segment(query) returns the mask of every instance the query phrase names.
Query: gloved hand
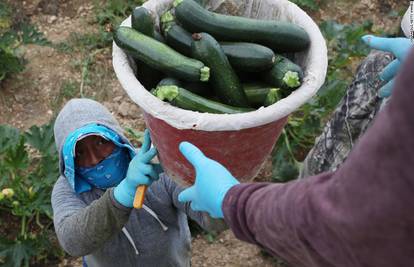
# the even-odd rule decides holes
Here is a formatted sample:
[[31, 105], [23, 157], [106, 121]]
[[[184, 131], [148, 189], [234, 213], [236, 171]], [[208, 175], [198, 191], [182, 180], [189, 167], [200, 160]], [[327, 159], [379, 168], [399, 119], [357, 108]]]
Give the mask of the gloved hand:
[[384, 97], [388, 97], [391, 95], [393, 87], [395, 74], [397, 73], [401, 65], [408, 54], [412, 45], [411, 41], [407, 38], [384, 38], [378, 37], [371, 35], [366, 35], [361, 38], [366, 44], [372, 48], [392, 53], [395, 55], [396, 59], [387, 65], [384, 69], [380, 75], [381, 80], [388, 82], [379, 90], [379, 96], [383, 98]]
[[157, 154], [157, 150], [155, 148], [151, 148], [151, 141], [149, 131], [145, 129], [144, 137], [144, 141], [140, 150], [131, 161], [128, 168], [126, 176], [119, 184], [114, 190], [114, 198], [120, 203], [126, 207], [133, 207], [133, 203], [135, 195], [136, 189], [139, 185], [145, 185], [149, 186], [154, 180], [158, 180], [159, 176], [158, 167], [150, 163], [153, 157]]
[[239, 183], [225, 167], [219, 163], [207, 157], [196, 147], [190, 143], [186, 142], [182, 142], [179, 147], [180, 151], [195, 168], [196, 175], [195, 184], [189, 188], [181, 192], [178, 197], [180, 202], [184, 202], [191, 201], [191, 208], [196, 211], [205, 211], [215, 218], [223, 218], [222, 205], [223, 200], [228, 190], [235, 185]]

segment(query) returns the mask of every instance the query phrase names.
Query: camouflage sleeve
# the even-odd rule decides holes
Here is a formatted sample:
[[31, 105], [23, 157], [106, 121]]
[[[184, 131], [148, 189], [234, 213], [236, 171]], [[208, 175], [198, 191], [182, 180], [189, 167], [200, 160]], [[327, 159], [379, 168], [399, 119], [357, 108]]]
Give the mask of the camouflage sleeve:
[[344, 162], [356, 141], [367, 129], [371, 124], [375, 116], [386, 101], [381, 99], [377, 96], [377, 92], [384, 83], [379, 79], [379, 75], [386, 65], [393, 60], [392, 54], [373, 50], [358, 67], [357, 72], [353, 81], [348, 87], [345, 95], [325, 126], [322, 133], [316, 140], [314, 146], [308, 154], [304, 161], [303, 167], [299, 176], [300, 178], [315, 175], [327, 171], [333, 171]]

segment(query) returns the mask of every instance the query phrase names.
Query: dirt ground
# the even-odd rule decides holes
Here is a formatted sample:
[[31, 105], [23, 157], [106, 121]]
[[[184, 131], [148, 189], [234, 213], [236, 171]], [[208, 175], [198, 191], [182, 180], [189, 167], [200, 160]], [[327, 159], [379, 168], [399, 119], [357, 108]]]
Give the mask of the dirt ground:
[[[142, 131], [145, 127], [139, 107], [131, 101], [123, 90], [116, 78], [112, 68], [111, 49], [104, 49], [95, 56], [95, 60], [99, 63], [99, 69], [103, 73], [98, 77], [94, 77], [94, 83], [85, 83], [79, 63], [83, 61], [82, 54], [63, 52], [47, 46], [28, 45], [23, 48], [22, 52], [28, 63], [24, 72], [13, 76], [2, 83], [0, 89], [0, 124], [9, 124], [22, 129], [27, 129], [34, 125], [41, 125], [50, 121], [69, 98], [65, 96], [65, 85], [75, 85], [75, 90], [82, 86], [86, 93], [100, 101], [110, 110], [123, 126]], [[82, 34], [95, 31], [93, 6], [94, 0], [32, 0], [22, 1], [18, 0], [20, 7], [30, 19], [45, 35], [54, 44], [68, 41], [72, 32]], [[193, 255], [192, 262], [193, 266], [282, 266], [269, 256], [265, 256], [257, 247], [239, 241], [232, 235], [231, 231], [225, 231], [210, 243], [204, 236], [198, 236], [193, 239]], [[330, 1], [321, 1], [321, 9], [310, 14], [317, 21], [328, 19], [336, 19], [343, 23], [360, 22], [369, 19], [374, 22], [374, 26], [386, 30], [395, 29], [395, 25], [399, 23], [399, 18], [387, 15], [393, 10], [399, 12], [405, 9], [405, 5], [395, 1], [376, 0], [348, 1], [342, 0]], [[269, 178], [271, 165], [269, 160], [257, 179], [264, 180]], [[67, 259], [59, 266], [81, 266], [79, 259]]]

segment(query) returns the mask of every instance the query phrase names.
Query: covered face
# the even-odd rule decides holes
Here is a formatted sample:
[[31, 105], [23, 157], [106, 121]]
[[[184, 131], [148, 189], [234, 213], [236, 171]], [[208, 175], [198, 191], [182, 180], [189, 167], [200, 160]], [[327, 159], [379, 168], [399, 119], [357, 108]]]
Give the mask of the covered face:
[[66, 104], [57, 117], [54, 128], [56, 144], [59, 152], [60, 168], [61, 174], [64, 175], [76, 193], [80, 193], [88, 191], [94, 187], [105, 189], [116, 185], [125, 177], [130, 159], [135, 155], [135, 151], [129, 141], [125, 138], [119, 125], [106, 108], [97, 102], [89, 99], [73, 99]]

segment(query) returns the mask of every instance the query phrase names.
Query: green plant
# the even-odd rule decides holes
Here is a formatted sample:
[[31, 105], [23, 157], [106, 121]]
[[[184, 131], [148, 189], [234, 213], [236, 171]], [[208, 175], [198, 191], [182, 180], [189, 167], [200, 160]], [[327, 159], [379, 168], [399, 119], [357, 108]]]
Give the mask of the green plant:
[[24, 133], [7, 125], [0, 125], [0, 187], [1, 191], [0, 210], [3, 216], [8, 216], [8, 223], [13, 225], [7, 235], [0, 238], [0, 262], [5, 266], [28, 266], [32, 262], [44, 263], [54, 258], [62, 255], [62, 251], [54, 244], [50, 242], [49, 236], [52, 230], [52, 211], [50, 201], [51, 190], [59, 174], [57, 153], [55, 149], [52, 123], [40, 127], [34, 126]]
[[351, 82], [353, 75], [355, 62], [359, 61], [368, 54], [369, 49], [360, 39], [362, 35], [372, 32], [372, 22], [367, 22], [360, 24], [341, 25], [334, 21], [326, 21], [321, 23], [320, 27], [327, 41], [329, 53], [329, 60], [327, 77], [324, 85], [313, 99], [303, 106], [291, 116], [272, 154], [273, 171], [272, 176], [275, 181], [288, 181], [297, 178], [301, 166], [301, 162], [312, 147], [315, 139], [321, 132], [326, 122], [330, 115], [344, 95], [347, 85]]
[[96, 19], [99, 25], [106, 25], [112, 29], [119, 26], [120, 22], [124, 19], [131, 14], [132, 9], [143, 4], [147, 0], [107, 0], [103, 5], [101, 1], [96, 0], [97, 4], [94, 6], [98, 7], [96, 11], [97, 13]]
[[23, 19], [17, 19], [13, 9], [5, 2], [3, 0], [0, 4], [0, 83], [8, 75], [22, 71], [24, 68], [24, 61], [19, 54], [19, 49], [21, 45], [26, 44], [48, 45], [50, 44], [46, 38], [32, 25]]

